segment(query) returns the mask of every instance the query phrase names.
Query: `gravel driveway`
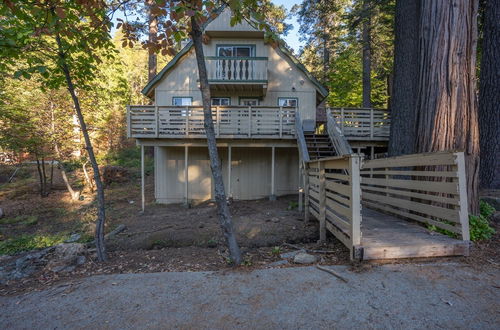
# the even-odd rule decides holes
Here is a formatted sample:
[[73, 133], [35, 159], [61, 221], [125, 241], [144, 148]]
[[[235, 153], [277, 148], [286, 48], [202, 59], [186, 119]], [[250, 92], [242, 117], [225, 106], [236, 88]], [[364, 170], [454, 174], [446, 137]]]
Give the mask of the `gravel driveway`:
[[461, 263], [432, 263], [428, 264], [405, 264], [377, 266], [361, 272], [350, 271], [347, 266], [328, 267], [347, 279], [347, 284], [328, 273], [312, 267], [222, 272], [182, 272], [139, 274], [101, 275], [63, 284], [47, 290], [14, 297], [0, 297], [0, 323], [4, 329], [37, 328], [41, 329], [74, 328], [144, 329], [149, 328], [204, 328], [209, 329], [256, 328], [262, 329], [381, 328], [411, 329], [422, 328], [467, 328], [500, 329], [500, 273], [498, 269], [490, 267], [479, 270]]

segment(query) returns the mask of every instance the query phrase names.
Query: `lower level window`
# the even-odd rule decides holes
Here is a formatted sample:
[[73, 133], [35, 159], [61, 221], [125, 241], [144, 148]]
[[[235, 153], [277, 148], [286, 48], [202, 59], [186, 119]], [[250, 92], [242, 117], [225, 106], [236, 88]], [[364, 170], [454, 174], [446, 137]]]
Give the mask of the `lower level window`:
[[230, 105], [230, 98], [229, 98], [216, 97], [211, 99], [211, 105], [216, 106], [223, 106]]
[[172, 100], [172, 105], [175, 106], [188, 106], [192, 105], [192, 97], [173, 97]]
[[280, 98], [282, 97], [278, 98], [278, 106], [289, 107], [297, 107], [298, 105], [298, 99], [296, 98]]

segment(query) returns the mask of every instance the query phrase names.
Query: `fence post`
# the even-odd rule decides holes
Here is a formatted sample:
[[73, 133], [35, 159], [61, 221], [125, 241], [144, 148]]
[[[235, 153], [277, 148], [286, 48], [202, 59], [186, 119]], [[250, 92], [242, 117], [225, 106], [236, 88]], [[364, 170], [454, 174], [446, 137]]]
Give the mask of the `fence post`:
[[185, 132], [186, 130], [185, 135], [189, 135], [189, 107], [186, 107], [186, 117], [185, 130]]
[[457, 167], [458, 180], [459, 200], [459, 214], [461, 226], [462, 236], [462, 240], [466, 241], [470, 240], [469, 224], [468, 203], [467, 188], [467, 184], [465, 170], [465, 160], [463, 152], [456, 152], [455, 155], [455, 160]]
[[219, 109], [216, 105], [215, 109], [216, 113], [216, 121], [217, 133], [217, 137], [221, 136], [220, 135], [220, 116]]
[[157, 139], [159, 136], [159, 107], [157, 106], [155, 106], [155, 133]]
[[325, 242], [326, 240], [326, 183], [324, 162], [318, 160], [319, 180], [319, 213], [320, 235], [320, 242]]
[[345, 136], [344, 129], [344, 108], [341, 108], [340, 126], [342, 132]]
[[349, 158], [350, 183], [351, 191], [351, 200], [350, 204], [351, 214], [351, 243], [353, 248], [361, 244], [361, 195], [360, 180], [360, 160], [362, 156], [358, 155], [350, 155]]
[[374, 110], [372, 107], [370, 110], [370, 139], [373, 139], [374, 135]]
[[309, 221], [309, 168], [308, 163], [304, 163], [304, 223], [307, 225]]
[[132, 134], [131, 121], [131, 117], [130, 106], [128, 105], [126, 106], [127, 112], [127, 137], [130, 138]]
[[248, 108], [248, 121], [249, 119], [248, 126], [248, 137], [251, 137], [252, 127], [252, 108], [250, 105]]
[[280, 105], [279, 112], [279, 135], [280, 139], [282, 137], [283, 125], [283, 113], [282, 111], [283, 109]]

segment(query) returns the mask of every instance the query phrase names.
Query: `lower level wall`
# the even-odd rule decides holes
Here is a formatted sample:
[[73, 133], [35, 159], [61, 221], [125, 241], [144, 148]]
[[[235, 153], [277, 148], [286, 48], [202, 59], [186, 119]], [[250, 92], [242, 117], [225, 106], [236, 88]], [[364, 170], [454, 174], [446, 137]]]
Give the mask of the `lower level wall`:
[[[219, 148], [219, 154], [222, 164], [224, 183], [227, 195], [240, 200], [247, 200], [265, 198], [272, 194], [272, 147], [231, 147], [231, 167], [228, 167], [229, 147]], [[155, 147], [155, 196], [158, 203], [180, 203], [186, 201], [185, 147]], [[189, 201], [200, 201], [214, 199], [213, 184], [207, 147], [188, 147], [187, 197]], [[275, 147], [275, 194], [278, 196], [297, 193], [299, 181], [299, 158], [297, 148]]]

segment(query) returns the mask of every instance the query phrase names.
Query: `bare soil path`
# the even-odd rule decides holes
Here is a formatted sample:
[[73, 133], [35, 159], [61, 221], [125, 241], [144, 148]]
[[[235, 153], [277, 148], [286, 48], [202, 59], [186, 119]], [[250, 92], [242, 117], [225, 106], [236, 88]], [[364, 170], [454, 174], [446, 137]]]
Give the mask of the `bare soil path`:
[[336, 266], [328, 267], [348, 279], [348, 284], [314, 267], [305, 267], [243, 271], [201, 272], [179, 272], [138, 274], [100, 275], [72, 281], [41, 292], [28, 293], [22, 296], [0, 297], [0, 324], [7, 329], [40, 328], [68, 328], [143, 329], [190, 328], [211, 329], [253, 328], [268, 329], [385, 328], [408, 329], [437, 328], [462, 329], [470, 328], [495, 329], [500, 328], [500, 270], [492, 266], [478, 268], [462, 263], [444, 262], [427, 264], [403, 264], [376, 266], [359, 271], [348, 266]]

